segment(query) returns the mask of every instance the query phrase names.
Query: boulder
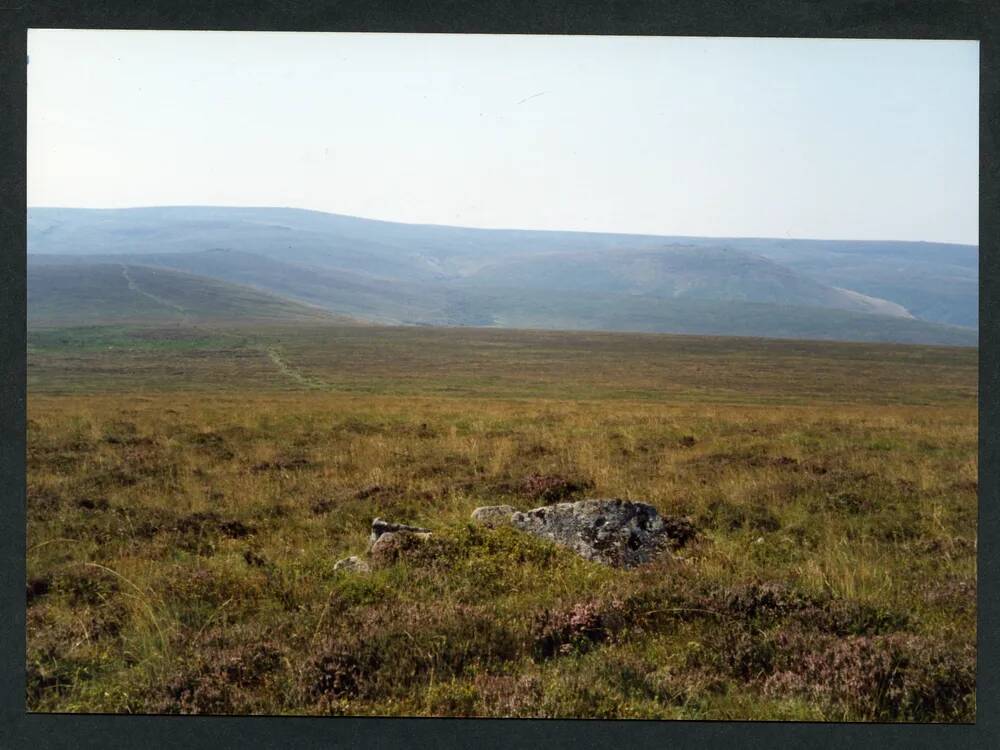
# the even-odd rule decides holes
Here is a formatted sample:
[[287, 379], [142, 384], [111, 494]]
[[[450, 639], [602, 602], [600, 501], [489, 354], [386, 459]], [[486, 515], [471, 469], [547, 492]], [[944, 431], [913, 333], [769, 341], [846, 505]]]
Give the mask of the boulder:
[[524, 512], [514, 512], [510, 517], [510, 524], [523, 531], [567, 547], [589, 560], [617, 567], [630, 567], [646, 563], [675, 544], [671, 533], [675, 525], [666, 523], [654, 507], [648, 504], [617, 499], [589, 499], [543, 506]]
[[351, 556], [338, 561], [334, 566], [334, 571], [343, 570], [353, 572], [370, 572], [370, 566], [368, 562], [359, 556]]
[[477, 508], [472, 512], [471, 519], [473, 523], [491, 528], [502, 525], [510, 525], [513, 515], [517, 512], [515, 508], [509, 505], [499, 505], [497, 506], [482, 506]]
[[369, 550], [369, 555], [372, 563], [378, 566], [390, 564], [405, 556], [431, 537], [431, 532], [418, 532], [403, 530], [385, 532], [374, 542]]
[[372, 522], [371, 543], [367, 551], [367, 558], [359, 556], [351, 556], [334, 563], [334, 571], [370, 572], [372, 565], [381, 565], [395, 560], [431, 536], [431, 532], [423, 528], [390, 522], [377, 518]]
[[373, 544], [384, 534], [392, 532], [409, 532], [426, 534], [430, 533], [429, 529], [390, 522], [380, 518], [375, 518], [372, 523], [371, 540]]

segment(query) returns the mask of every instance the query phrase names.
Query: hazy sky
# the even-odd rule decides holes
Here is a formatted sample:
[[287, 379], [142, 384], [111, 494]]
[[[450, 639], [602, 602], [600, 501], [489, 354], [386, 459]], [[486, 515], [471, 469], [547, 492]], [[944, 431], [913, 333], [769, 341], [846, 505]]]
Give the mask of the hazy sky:
[[35, 206], [247, 205], [300, 207], [387, 220], [492, 227], [548, 228], [687, 235], [978, 241], [978, 42], [676, 38], [37, 30], [29, 32], [28, 106], [28, 205]]

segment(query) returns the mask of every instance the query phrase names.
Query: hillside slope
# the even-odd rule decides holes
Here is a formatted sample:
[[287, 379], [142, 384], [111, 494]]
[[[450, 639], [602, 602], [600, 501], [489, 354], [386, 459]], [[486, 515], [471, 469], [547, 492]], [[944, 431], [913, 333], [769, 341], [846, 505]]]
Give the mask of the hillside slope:
[[[328, 312], [254, 288], [181, 271], [136, 264], [131, 256], [121, 256], [127, 263], [57, 262], [50, 258], [31, 258], [28, 276], [28, 320], [32, 326], [47, 325], [177, 321], [256, 322], [316, 322], [334, 319], [423, 324], [535, 329], [656, 332], [831, 340], [913, 343], [975, 346], [975, 331], [906, 318], [813, 307], [737, 301], [668, 299], [648, 295], [551, 292], [540, 294], [530, 289], [478, 289], [468, 294], [457, 292], [422, 297], [417, 286], [400, 295], [395, 284], [355, 286], [352, 280], [339, 285], [335, 272], [311, 270], [265, 260], [257, 267], [240, 253], [232, 261], [241, 269], [257, 268], [259, 284], [297, 286], [288, 279], [313, 276], [310, 301]], [[230, 254], [211, 253], [211, 263], [199, 264], [201, 254], [162, 256], [183, 266], [223, 273]], [[398, 319], [367, 314], [373, 309], [396, 311]], [[147, 256], [150, 262], [159, 262], [159, 256]]]
[[[846, 287], [865, 294], [890, 300], [902, 305], [917, 317], [938, 322], [970, 327], [978, 326], [978, 248], [974, 246], [940, 243], [744, 239], [726, 240], [729, 246], [766, 257], [812, 279], [831, 286]], [[719, 242], [694, 239], [691, 244]]]
[[543, 291], [638, 295], [659, 299], [706, 300], [725, 302], [754, 302], [829, 308], [910, 318], [909, 312], [900, 305], [818, 283], [766, 258], [727, 248], [666, 245], [654, 250], [553, 254], [503, 259], [479, 269], [467, 276], [459, 286], [469, 288], [492, 286]]
[[[915, 243], [657, 237], [600, 233], [482, 229], [393, 223], [295, 209], [263, 208], [167, 207], [105, 210], [38, 208], [28, 210], [28, 250], [36, 263], [115, 262], [168, 268], [251, 287], [338, 313], [383, 323], [496, 326], [523, 320], [538, 328], [597, 327], [619, 330], [620, 321], [629, 320], [641, 330], [771, 336], [808, 336], [822, 329], [824, 338], [974, 343], [978, 316], [977, 247]], [[874, 315], [861, 325], [854, 315]], [[898, 319], [922, 319], [900, 327]]]
[[27, 285], [27, 319], [31, 326], [136, 322], [143, 323], [220, 321], [233, 322], [317, 322], [335, 319], [329, 313], [249, 288], [185, 273], [134, 265], [99, 263], [64, 265], [48, 265], [29, 262]]

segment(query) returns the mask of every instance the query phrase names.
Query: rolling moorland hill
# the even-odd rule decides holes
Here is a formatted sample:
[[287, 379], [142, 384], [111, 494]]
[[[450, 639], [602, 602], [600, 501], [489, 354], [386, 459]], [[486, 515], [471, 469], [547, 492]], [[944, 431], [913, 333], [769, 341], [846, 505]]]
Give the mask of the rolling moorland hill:
[[34, 325], [69, 325], [138, 322], [150, 323], [179, 322], [189, 323], [231, 321], [290, 323], [333, 321], [335, 317], [323, 311], [245, 287], [169, 270], [127, 265], [94, 263], [68, 266], [62, 265], [30, 266], [28, 277], [28, 323]]
[[[189, 255], [148, 256], [156, 266], [139, 265], [147, 256], [119, 256], [126, 264], [79, 259], [65, 264], [62, 257], [30, 256], [28, 267], [28, 322], [32, 327], [89, 324], [203, 322], [226, 323], [347, 321], [361, 322], [452, 325], [488, 327], [657, 333], [664, 332], [820, 340], [843, 340], [972, 346], [976, 341], [976, 331], [906, 318], [838, 310], [755, 303], [702, 300], [657, 300], [653, 305], [645, 296], [580, 294], [573, 292], [547, 292], [542, 296], [531, 290], [486, 291], [481, 297], [464, 297], [431, 288], [421, 297], [419, 284], [395, 290], [389, 282], [345, 280], [333, 272], [300, 268], [251, 256], [253, 274], [244, 269], [240, 275], [259, 275], [260, 284], [245, 286], [159, 266], [160, 261], [177, 266], [198, 266]], [[294, 289], [304, 304], [262, 290], [264, 284], [275, 292]], [[343, 315], [318, 309], [328, 305]], [[336, 289], [336, 303], [330, 304], [331, 289]]]
[[35, 208], [28, 215], [29, 275], [45, 265], [108, 262], [164, 268], [246, 286], [340, 314], [379, 323], [619, 330], [975, 345], [978, 249], [960, 245], [683, 238], [588, 233], [477, 229], [392, 223], [294, 209], [174, 207], [110, 210]]
[[398, 281], [387, 281], [366, 275], [287, 263], [251, 253], [223, 250], [210, 250], [196, 253], [133, 254], [73, 256], [61, 255], [28, 255], [29, 275], [48, 267], [88, 266], [92, 264], [141, 266], [162, 269], [257, 289], [267, 293], [375, 322], [406, 323], [428, 319], [447, 304], [440, 290], [426, 284]]

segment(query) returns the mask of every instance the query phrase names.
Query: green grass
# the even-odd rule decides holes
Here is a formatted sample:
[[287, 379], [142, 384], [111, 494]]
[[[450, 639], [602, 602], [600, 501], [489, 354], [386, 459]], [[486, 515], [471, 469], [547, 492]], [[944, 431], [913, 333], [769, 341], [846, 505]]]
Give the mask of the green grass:
[[[968, 721], [974, 720], [977, 464], [976, 351], [966, 349], [663, 336], [341, 326], [225, 328], [124, 326], [30, 331], [28, 459], [28, 708], [37, 711], [68, 711], [738, 719]], [[472, 529], [467, 516], [478, 504], [509, 503], [523, 509], [542, 504], [527, 476], [560, 476], [591, 488], [585, 494], [645, 500], [665, 514], [689, 516], [700, 532], [677, 556], [631, 572], [606, 568], [512, 531]], [[333, 571], [338, 558], [363, 552], [374, 516], [428, 526], [436, 537], [365, 574]]]
[[[198, 330], [187, 326], [153, 329], [131, 326], [83, 326], [67, 328], [35, 329], [28, 332], [28, 350], [30, 354], [69, 353], [81, 354], [141, 352], [159, 354], [166, 351], [175, 352], [194, 350], [206, 351], [233, 344], [233, 338]], [[244, 335], [240, 341], [249, 341]]]
[[[272, 353], [287, 360], [295, 371], [329, 392], [529, 399], [594, 399], [792, 404], [833, 403], [965, 404], [976, 399], [977, 350], [946, 347], [796, 341], [667, 335], [495, 330], [466, 328], [376, 327], [342, 325], [224, 326], [208, 323], [194, 326], [98, 327], [29, 331], [29, 389], [34, 393], [72, 391], [111, 392], [151, 387], [175, 391], [242, 388], [278, 391], [302, 387], [298, 379], [277, 367]], [[172, 353], [166, 369], [159, 348], [188, 349]]]

